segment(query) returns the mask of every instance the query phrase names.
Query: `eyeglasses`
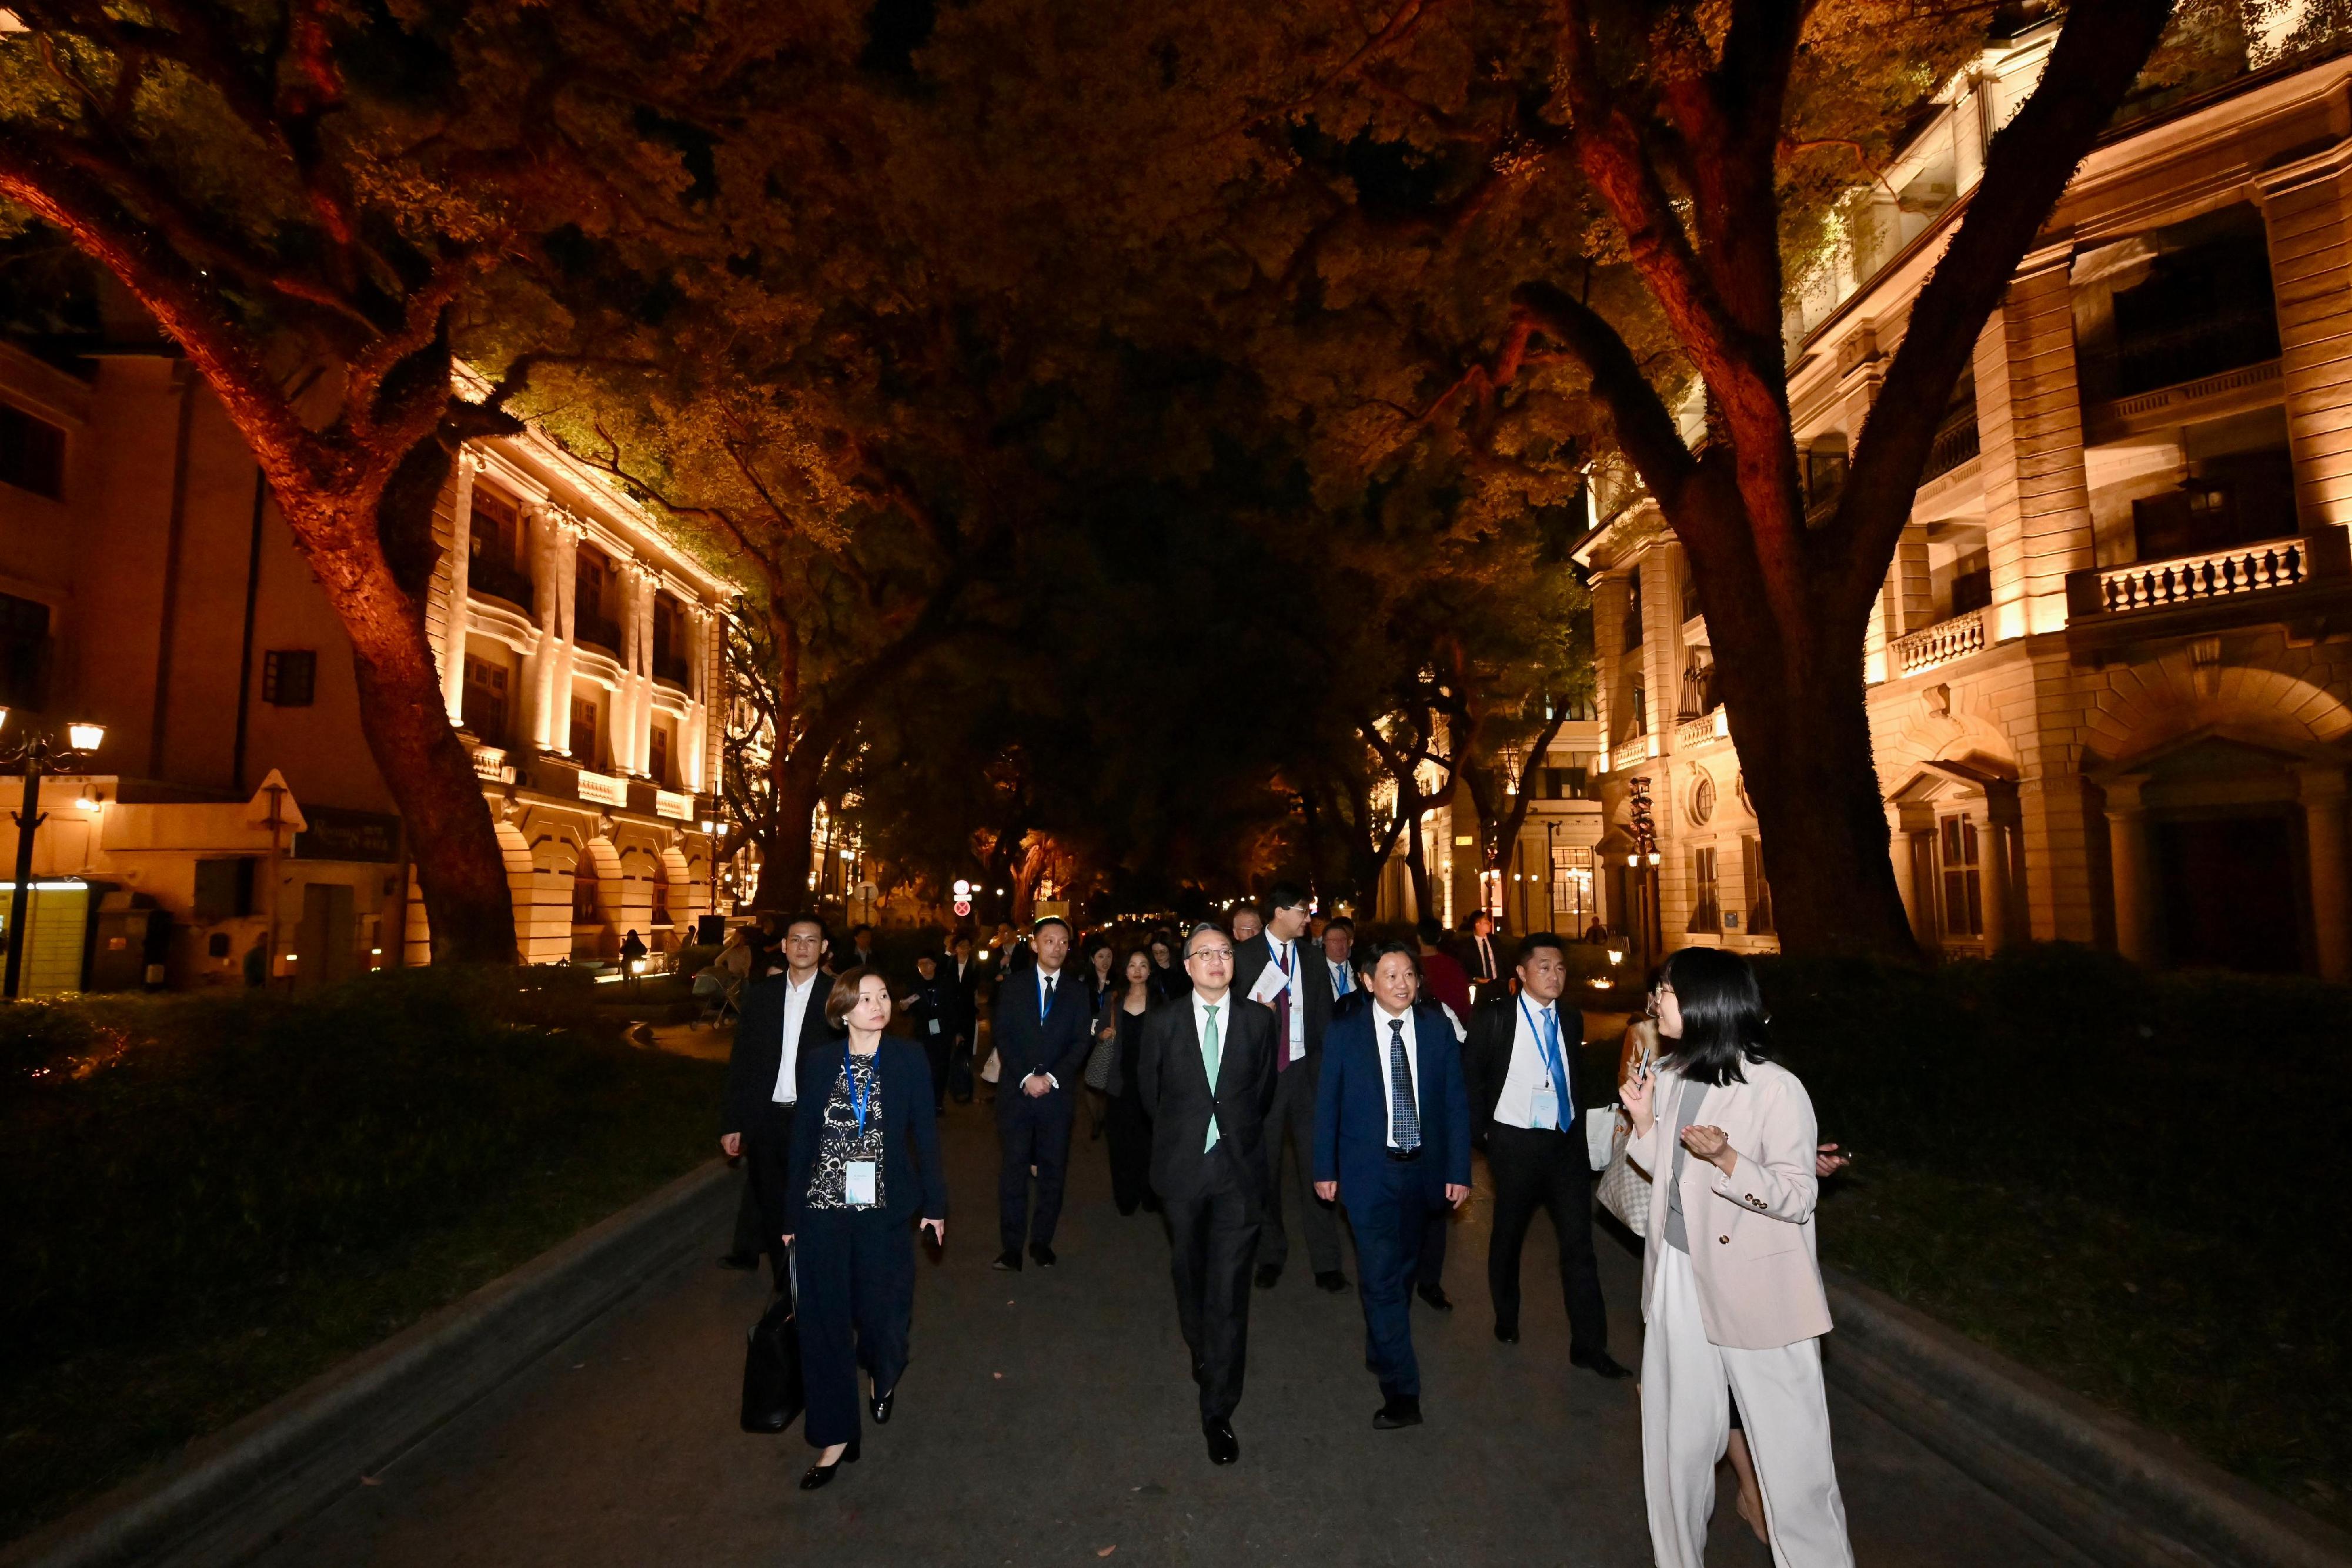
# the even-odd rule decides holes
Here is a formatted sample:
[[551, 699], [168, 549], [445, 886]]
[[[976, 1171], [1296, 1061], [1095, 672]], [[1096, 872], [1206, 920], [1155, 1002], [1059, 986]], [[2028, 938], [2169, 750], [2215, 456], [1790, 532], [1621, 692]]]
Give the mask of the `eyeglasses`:
[[1234, 949], [1229, 947], [1208, 949], [1195, 949], [1190, 956], [1194, 957], [1218, 956], [1230, 959], [1234, 956]]

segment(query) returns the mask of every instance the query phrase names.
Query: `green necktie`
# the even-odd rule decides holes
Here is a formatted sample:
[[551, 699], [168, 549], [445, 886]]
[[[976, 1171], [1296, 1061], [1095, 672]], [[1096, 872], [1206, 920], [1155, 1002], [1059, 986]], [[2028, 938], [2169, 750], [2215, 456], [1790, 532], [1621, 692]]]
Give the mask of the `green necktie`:
[[1205, 1004], [1206, 1024], [1202, 1041], [1202, 1052], [1206, 1077], [1212, 1092], [1212, 1103], [1204, 1153], [1214, 1149], [1220, 1138], [1215, 1119], [1213, 1099], [1219, 1075], [1221, 1051], [1216, 1018], [1217, 1006]]

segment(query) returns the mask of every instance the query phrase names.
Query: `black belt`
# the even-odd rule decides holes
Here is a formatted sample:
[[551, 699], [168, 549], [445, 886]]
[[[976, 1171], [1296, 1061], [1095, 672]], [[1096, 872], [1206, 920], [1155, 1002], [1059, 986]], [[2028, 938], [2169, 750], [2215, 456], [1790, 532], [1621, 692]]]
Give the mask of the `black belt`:
[[1388, 1159], [1392, 1162], [1401, 1163], [1408, 1163], [1417, 1161], [1422, 1155], [1422, 1149], [1418, 1147], [1409, 1151], [1402, 1150], [1391, 1147], [1384, 1150]]

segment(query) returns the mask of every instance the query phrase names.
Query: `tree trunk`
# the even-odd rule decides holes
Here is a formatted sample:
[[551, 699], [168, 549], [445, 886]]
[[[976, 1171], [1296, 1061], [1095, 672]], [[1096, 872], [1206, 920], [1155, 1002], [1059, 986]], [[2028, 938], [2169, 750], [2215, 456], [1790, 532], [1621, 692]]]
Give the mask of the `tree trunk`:
[[1423, 831], [1419, 800], [1415, 799], [1405, 829], [1407, 839], [1407, 862], [1414, 904], [1413, 916], [1414, 921], [1433, 916], [1434, 912], [1430, 900], [1430, 881], [1423, 847]]
[[1779, 649], [1753, 647], [1754, 632], [1736, 615], [1710, 622], [1731, 732], [1758, 823], [1782, 949], [1792, 954], [1864, 951], [1910, 956], [1917, 951], [1893, 871], [1885, 811], [1872, 752], [1859, 647], [1844, 637], [1825, 636], [1785, 665]]
[[770, 768], [772, 808], [769, 837], [769, 852], [763, 857], [759, 883], [751, 904], [755, 910], [771, 913], [793, 913], [807, 909], [811, 901], [813, 821], [820, 797], [819, 767], [804, 764], [793, 757], [780, 752], [772, 754]]

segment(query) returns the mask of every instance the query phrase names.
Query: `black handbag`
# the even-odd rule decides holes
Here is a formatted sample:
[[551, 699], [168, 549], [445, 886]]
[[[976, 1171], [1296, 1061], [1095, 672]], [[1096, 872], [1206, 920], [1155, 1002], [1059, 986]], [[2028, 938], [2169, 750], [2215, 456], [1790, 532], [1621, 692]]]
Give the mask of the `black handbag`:
[[784, 1431], [802, 1414], [805, 1404], [801, 1350], [794, 1316], [793, 1291], [779, 1294], [749, 1335], [741, 1394], [740, 1425], [744, 1432], [772, 1435]]

